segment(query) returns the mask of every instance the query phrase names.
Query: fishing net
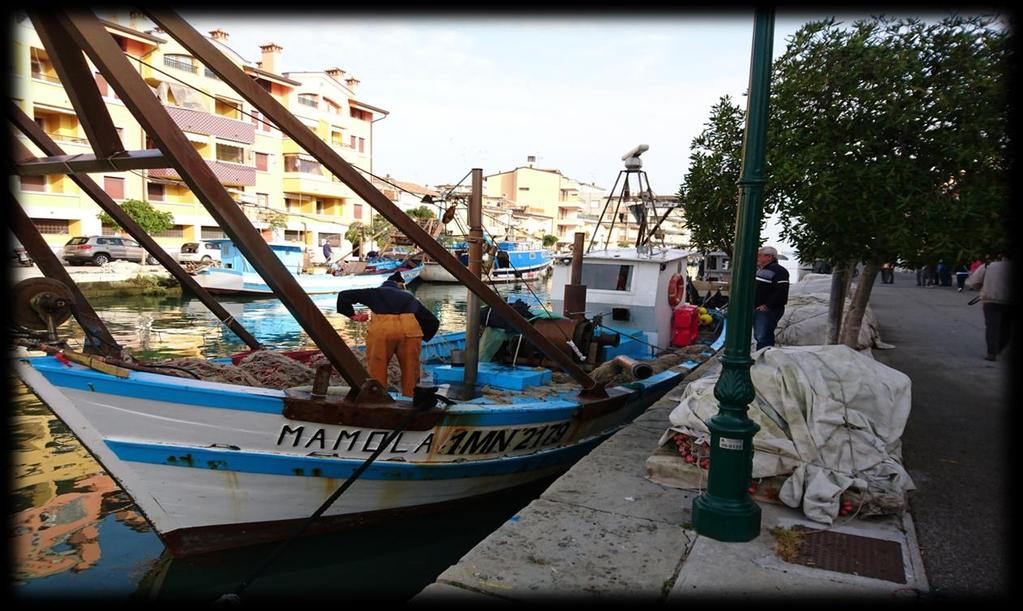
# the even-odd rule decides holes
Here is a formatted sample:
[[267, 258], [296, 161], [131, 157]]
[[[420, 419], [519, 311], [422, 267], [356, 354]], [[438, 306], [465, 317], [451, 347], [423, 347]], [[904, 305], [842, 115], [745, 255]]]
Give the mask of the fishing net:
[[258, 380], [243, 369], [237, 366], [209, 361], [201, 358], [183, 358], [160, 362], [161, 366], [166, 368], [166, 374], [182, 377], [193, 377], [181, 370], [186, 370], [200, 380], [250, 386], [261, 386]]
[[275, 352], [264, 350], [257, 350], [242, 359], [237, 365], [256, 380], [259, 386], [277, 389], [283, 389], [312, 383], [315, 373], [315, 369], [305, 365], [296, 360]]

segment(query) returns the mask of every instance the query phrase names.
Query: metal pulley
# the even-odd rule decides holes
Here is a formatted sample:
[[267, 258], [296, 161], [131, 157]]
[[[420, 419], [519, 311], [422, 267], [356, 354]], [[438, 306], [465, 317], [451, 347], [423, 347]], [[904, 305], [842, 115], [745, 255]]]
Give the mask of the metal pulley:
[[72, 316], [73, 297], [69, 289], [60, 281], [50, 278], [41, 277], [22, 280], [14, 288], [14, 299], [12, 319], [15, 324], [29, 330], [47, 330], [49, 341], [57, 341], [56, 328]]

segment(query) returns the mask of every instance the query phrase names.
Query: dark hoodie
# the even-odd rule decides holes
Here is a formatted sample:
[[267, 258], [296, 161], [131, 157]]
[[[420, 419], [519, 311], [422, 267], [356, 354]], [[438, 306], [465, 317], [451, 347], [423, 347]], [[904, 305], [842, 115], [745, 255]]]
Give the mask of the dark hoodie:
[[357, 303], [365, 305], [373, 312], [379, 314], [394, 314], [413, 313], [423, 332], [423, 341], [429, 341], [436, 333], [439, 327], [439, 320], [409, 292], [399, 288], [397, 283], [391, 280], [385, 280], [379, 288], [363, 289], [355, 289], [343, 291], [338, 294], [337, 311], [346, 316], [350, 317], [355, 313], [352, 304]]

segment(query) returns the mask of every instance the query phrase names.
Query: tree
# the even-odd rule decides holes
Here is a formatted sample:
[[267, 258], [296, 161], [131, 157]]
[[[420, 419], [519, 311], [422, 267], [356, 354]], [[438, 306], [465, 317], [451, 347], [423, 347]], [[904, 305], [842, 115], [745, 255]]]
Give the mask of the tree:
[[691, 246], [703, 252], [721, 251], [731, 253], [735, 236], [736, 217], [738, 208], [738, 188], [736, 183], [741, 172], [744, 113], [726, 94], [711, 109], [710, 117], [703, 132], [693, 140], [689, 168], [678, 194], [678, 199], [687, 227], [691, 235]]
[[542, 243], [543, 247], [548, 248], [555, 245], [558, 241], [558, 237], [554, 235], [550, 234], [545, 234], [542, 239]]
[[407, 216], [418, 219], [427, 219], [436, 218], [436, 215], [432, 209], [424, 205], [411, 209], [407, 211]]
[[[173, 213], [156, 210], [149, 202], [132, 199], [129, 199], [120, 204], [121, 209], [146, 233], [152, 235], [174, 227]], [[113, 225], [123, 230], [124, 228], [105, 212], [101, 212], [97, 216], [101, 223]]]
[[[987, 242], [982, 248], [1001, 249], [994, 233], [1004, 230], [1007, 212], [1006, 119], [1007, 34], [993, 27], [991, 19], [951, 17], [929, 27], [917, 20], [882, 18], [858, 21], [843, 29], [831, 19], [807, 24], [796, 33], [774, 68], [769, 132], [767, 202], [781, 211], [782, 237], [793, 244], [803, 260], [824, 259], [840, 270], [855, 262], [865, 263], [852, 306], [845, 320], [844, 342], [854, 343], [878, 268], [884, 262], [917, 263], [946, 256], [950, 261], [977, 247], [976, 240]], [[832, 319], [845, 301], [832, 290]]]

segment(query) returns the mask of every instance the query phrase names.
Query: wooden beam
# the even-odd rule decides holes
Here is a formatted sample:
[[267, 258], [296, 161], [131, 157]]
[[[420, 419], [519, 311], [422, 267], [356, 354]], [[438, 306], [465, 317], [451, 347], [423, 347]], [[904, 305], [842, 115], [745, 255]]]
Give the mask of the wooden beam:
[[143, 169], [167, 168], [170, 164], [166, 156], [160, 150], [125, 151], [108, 157], [100, 157], [90, 154], [64, 155], [37, 158], [17, 164], [14, 169], [19, 176], [37, 176], [59, 174], [70, 175], [98, 172], [120, 172]]

